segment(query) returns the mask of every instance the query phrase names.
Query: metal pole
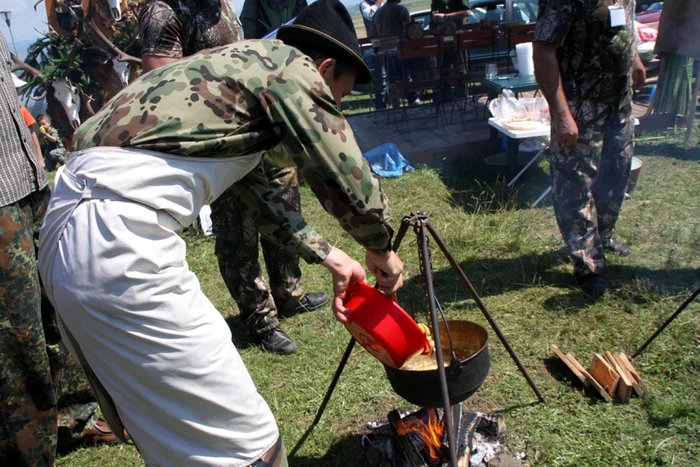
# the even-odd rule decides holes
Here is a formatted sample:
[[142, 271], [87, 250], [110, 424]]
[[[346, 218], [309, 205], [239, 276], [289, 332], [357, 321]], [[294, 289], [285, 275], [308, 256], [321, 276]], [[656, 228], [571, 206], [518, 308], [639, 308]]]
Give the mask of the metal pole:
[[334, 376], [314, 419], [312, 423], [290, 453], [290, 457], [295, 455], [309, 437], [319, 422], [323, 414], [340, 377], [355, 345], [356, 341], [354, 338], [351, 338]]
[[643, 352], [648, 345], [679, 315], [700, 293], [700, 286], [677, 310], [674, 314], [670, 316], [656, 332], [632, 355], [632, 358], [635, 358]]
[[454, 428], [452, 423], [451, 404], [448, 391], [439, 326], [435, 303], [435, 298], [427, 240], [424, 229], [425, 221], [419, 221], [417, 226], [422, 256], [426, 287], [429, 300], [429, 308], [431, 321], [433, 329], [438, 369], [444, 407], [444, 412], [443, 417], [447, 433], [450, 455], [451, 467], [458, 467], [455, 440]]
[[458, 274], [472, 296], [484, 316], [506, 349], [520, 371], [541, 403], [546, 401], [541, 393], [505, 337], [483, 303], [467, 277], [449, 250], [444, 242], [429, 221], [425, 221], [425, 225], [433, 238], [445, 256], [452, 267]]
[[505, 9], [505, 15], [504, 22], [508, 23], [514, 21], [514, 17], [513, 0], [505, 0], [504, 11]]
[[697, 105], [698, 97], [700, 93], [700, 70], [695, 79], [695, 85], [693, 94], [687, 118], [687, 128], [685, 138], [685, 146], [687, 147], [692, 135], [695, 116], [697, 109]]

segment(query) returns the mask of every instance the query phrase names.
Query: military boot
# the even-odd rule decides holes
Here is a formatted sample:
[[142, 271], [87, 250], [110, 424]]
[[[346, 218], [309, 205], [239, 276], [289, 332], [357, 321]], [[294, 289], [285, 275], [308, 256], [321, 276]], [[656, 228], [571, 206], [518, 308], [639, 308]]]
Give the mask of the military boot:
[[280, 355], [287, 355], [295, 353], [298, 349], [297, 345], [294, 342], [281, 328], [277, 327], [256, 335], [254, 338], [255, 343], [263, 350]]

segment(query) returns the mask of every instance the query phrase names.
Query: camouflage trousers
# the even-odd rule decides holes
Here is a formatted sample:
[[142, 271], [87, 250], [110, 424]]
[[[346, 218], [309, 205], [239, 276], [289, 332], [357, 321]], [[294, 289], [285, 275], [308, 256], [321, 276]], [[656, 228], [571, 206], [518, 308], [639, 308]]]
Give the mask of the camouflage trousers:
[[604, 274], [605, 266], [604, 244], [613, 234], [628, 183], [634, 146], [634, 126], [630, 108], [626, 107], [607, 116], [590, 121], [577, 121], [579, 128], [579, 140], [574, 147], [564, 147], [553, 141], [551, 147], [551, 172], [554, 210], [559, 227], [572, 259], [575, 275]]
[[[216, 237], [215, 251], [218, 261], [221, 274], [231, 295], [239, 307], [241, 318], [252, 334], [259, 334], [279, 326], [277, 315], [278, 308], [283, 312], [304, 296], [304, 290], [300, 287], [301, 271], [299, 265], [299, 257], [279, 245], [260, 236], [255, 224], [246, 216], [236, 199], [235, 187], [228, 190], [211, 205], [213, 230]], [[274, 194], [282, 197], [300, 211], [301, 203], [296, 169], [287, 167], [283, 168], [275, 167], [263, 161], [264, 170]], [[259, 245], [261, 245], [268, 275], [270, 280], [269, 287], [262, 273], [262, 268], [259, 259]]]
[[53, 466], [59, 432], [57, 423], [61, 424], [61, 434], [70, 437], [80, 434], [91, 420], [97, 407], [82, 370], [62, 344], [55, 325], [55, 312], [42, 294], [36, 260], [38, 233], [48, 202], [49, 189], [33, 193], [13, 204], [0, 208], [0, 285], [2, 292], [0, 302], [0, 356], [1, 360], [0, 395], [0, 465], [26, 466]]

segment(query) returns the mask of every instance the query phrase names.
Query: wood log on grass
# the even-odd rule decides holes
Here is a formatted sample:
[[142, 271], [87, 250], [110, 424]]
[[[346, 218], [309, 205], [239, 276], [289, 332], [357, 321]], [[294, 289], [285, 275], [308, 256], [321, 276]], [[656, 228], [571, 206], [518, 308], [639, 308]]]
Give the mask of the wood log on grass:
[[591, 365], [589, 372], [598, 383], [607, 391], [609, 395], [615, 395], [620, 378], [620, 376], [601, 355], [596, 353], [592, 359]]

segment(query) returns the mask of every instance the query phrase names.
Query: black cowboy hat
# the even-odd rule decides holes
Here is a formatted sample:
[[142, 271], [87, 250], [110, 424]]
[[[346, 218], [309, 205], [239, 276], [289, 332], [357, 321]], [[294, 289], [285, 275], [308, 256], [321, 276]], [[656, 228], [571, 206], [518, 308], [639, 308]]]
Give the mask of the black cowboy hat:
[[356, 84], [365, 84], [372, 81], [371, 71], [363, 60], [353, 23], [347, 9], [337, 0], [318, 0], [301, 11], [293, 23], [279, 28], [277, 38], [281, 40], [286, 44], [295, 47], [312, 49], [327, 52], [328, 56], [348, 63], [357, 70]]

